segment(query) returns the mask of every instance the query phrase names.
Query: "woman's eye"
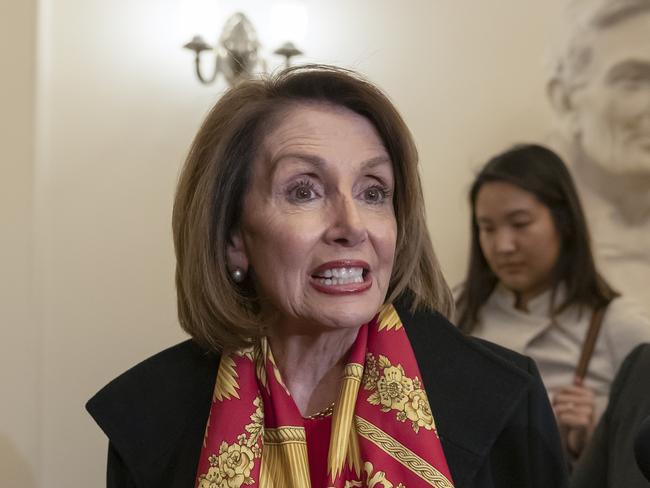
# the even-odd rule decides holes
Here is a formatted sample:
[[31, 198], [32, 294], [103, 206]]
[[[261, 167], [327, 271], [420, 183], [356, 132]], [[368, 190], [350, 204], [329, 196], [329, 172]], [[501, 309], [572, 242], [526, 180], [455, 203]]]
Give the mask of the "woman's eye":
[[364, 200], [370, 203], [382, 203], [388, 196], [388, 192], [386, 189], [376, 186], [365, 189], [363, 193]]
[[313, 183], [309, 182], [301, 182], [290, 188], [289, 187], [288, 195], [288, 199], [293, 202], [300, 203], [308, 202], [314, 200], [317, 196], [315, 188]]
[[298, 187], [294, 192], [294, 196], [296, 200], [309, 200], [312, 196], [313, 191], [309, 188], [305, 187]]

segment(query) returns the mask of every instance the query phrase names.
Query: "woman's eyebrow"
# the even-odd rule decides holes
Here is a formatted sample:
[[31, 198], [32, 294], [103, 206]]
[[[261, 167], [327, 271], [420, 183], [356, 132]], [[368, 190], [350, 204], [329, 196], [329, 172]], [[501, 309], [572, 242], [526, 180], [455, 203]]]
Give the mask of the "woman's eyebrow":
[[[319, 169], [321, 169], [327, 165], [326, 161], [319, 156], [307, 153], [295, 153], [293, 152], [280, 155], [280, 156], [272, 160], [270, 172], [272, 174], [275, 172], [280, 162], [287, 159], [290, 159], [305, 163]], [[361, 163], [361, 169], [364, 170], [371, 169], [375, 167], [387, 164], [391, 165], [391, 159], [384, 155], [371, 158]]]
[[525, 217], [529, 217], [531, 212], [525, 209], [515, 209], [515, 210], [508, 212], [507, 215], [508, 218]]
[[373, 168], [377, 166], [388, 164], [389, 165], [391, 164], [391, 160], [388, 156], [382, 155], [364, 161], [361, 165], [361, 169], [369, 169]]
[[326, 164], [325, 160], [318, 156], [306, 153], [287, 153], [275, 158], [271, 161], [271, 167], [269, 173], [272, 176], [278, 168], [281, 162], [287, 160], [291, 160], [295, 161], [299, 164], [304, 163], [318, 169], [323, 168]]

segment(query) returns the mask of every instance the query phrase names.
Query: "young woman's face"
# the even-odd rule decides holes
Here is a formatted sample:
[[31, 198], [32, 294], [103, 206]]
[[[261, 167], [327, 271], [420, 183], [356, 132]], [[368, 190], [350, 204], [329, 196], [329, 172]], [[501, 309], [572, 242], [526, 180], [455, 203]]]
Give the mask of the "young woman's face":
[[488, 182], [479, 189], [474, 209], [479, 232], [480, 246], [489, 266], [504, 286], [517, 294], [519, 303], [525, 305], [527, 301], [550, 288], [553, 283], [552, 272], [561, 251], [561, 240], [549, 209], [531, 193], [506, 182]]

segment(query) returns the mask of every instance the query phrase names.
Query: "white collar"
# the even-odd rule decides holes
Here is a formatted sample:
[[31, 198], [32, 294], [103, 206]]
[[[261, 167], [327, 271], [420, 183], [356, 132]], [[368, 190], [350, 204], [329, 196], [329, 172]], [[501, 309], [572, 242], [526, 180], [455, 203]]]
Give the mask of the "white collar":
[[[530, 300], [527, 305], [527, 311], [519, 310], [515, 308], [516, 298], [516, 294], [507, 288], [500, 282], [496, 286], [493, 295], [495, 302], [504, 308], [513, 310], [519, 313], [527, 316], [549, 318], [552, 314], [552, 305], [551, 300], [553, 293], [553, 289], [551, 288], [538, 295]], [[562, 282], [557, 288], [555, 296], [555, 305], [562, 302], [566, 294], [566, 286]]]

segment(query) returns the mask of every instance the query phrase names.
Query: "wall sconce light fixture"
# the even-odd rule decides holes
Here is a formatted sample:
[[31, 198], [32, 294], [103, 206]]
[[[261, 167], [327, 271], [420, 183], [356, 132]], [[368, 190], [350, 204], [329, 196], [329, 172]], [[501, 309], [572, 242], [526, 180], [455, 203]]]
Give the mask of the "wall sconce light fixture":
[[[232, 85], [243, 79], [250, 77], [253, 73], [267, 70], [266, 63], [259, 53], [261, 45], [254, 27], [248, 18], [242, 13], [236, 13], [226, 21], [217, 44], [213, 47], [206, 43], [201, 36], [194, 36], [192, 40], [182, 47], [195, 52], [195, 71], [200, 82], [207, 85], [215, 81], [218, 74], [222, 73], [227, 82]], [[201, 52], [211, 50], [216, 53], [213, 74], [208, 78], [204, 77], [201, 69], [200, 56]], [[286, 42], [273, 53], [285, 57], [285, 67], [290, 66], [292, 57], [304, 54], [291, 42]]]

